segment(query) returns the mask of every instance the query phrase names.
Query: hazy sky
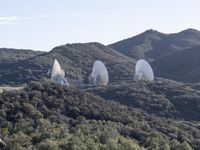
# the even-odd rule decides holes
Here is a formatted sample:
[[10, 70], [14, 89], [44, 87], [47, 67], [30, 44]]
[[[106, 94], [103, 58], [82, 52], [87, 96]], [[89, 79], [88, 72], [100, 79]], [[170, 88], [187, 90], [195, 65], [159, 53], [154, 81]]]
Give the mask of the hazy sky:
[[194, 28], [200, 30], [200, 0], [0, 0], [0, 47], [21, 48], [27, 49], [44, 50], [49, 51], [54, 47], [68, 43], [87, 42], [96, 41], [105, 44], [109, 44], [138, 34], [148, 29], [154, 29], [166, 33], [178, 32], [188, 28]]

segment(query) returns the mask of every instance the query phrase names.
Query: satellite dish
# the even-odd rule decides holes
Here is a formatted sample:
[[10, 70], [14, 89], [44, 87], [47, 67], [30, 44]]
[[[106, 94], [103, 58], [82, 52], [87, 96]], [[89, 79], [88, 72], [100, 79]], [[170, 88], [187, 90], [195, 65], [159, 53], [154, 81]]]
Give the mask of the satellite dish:
[[60, 65], [56, 59], [55, 58], [52, 71], [51, 76], [51, 80], [55, 82], [63, 85], [67, 85], [68, 87], [69, 83], [67, 81], [66, 77], [65, 79], [65, 72], [62, 70]]
[[137, 80], [152, 81], [154, 78], [154, 74], [152, 68], [148, 62], [143, 59], [141, 59], [137, 61], [135, 69], [135, 74], [134, 79]]
[[6, 143], [1, 139], [0, 138], [0, 143], [4, 145], [5, 147]]
[[91, 76], [91, 80], [93, 81], [91, 81], [93, 85], [98, 86], [96, 85], [101, 85], [106, 86], [108, 84], [109, 78], [108, 72], [106, 66], [100, 61], [98, 60], [94, 62], [92, 71]]

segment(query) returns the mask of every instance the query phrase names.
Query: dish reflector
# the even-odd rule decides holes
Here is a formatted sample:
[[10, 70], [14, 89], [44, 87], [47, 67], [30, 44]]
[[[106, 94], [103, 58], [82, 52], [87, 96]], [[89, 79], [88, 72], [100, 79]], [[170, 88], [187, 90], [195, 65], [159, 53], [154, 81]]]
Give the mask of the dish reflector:
[[148, 62], [143, 59], [141, 59], [137, 61], [135, 69], [135, 74], [134, 79], [139, 80], [152, 81], [154, 78], [154, 74], [152, 68]]
[[109, 78], [108, 72], [106, 66], [100, 61], [98, 60], [94, 62], [92, 72], [91, 74], [92, 84], [98, 86], [96, 85], [101, 85], [106, 86], [108, 84]]
[[56, 59], [55, 58], [52, 71], [51, 76], [51, 80], [57, 83], [64, 85], [69, 85], [69, 83], [68, 83], [66, 78], [65, 77], [65, 72], [62, 70], [60, 65]]

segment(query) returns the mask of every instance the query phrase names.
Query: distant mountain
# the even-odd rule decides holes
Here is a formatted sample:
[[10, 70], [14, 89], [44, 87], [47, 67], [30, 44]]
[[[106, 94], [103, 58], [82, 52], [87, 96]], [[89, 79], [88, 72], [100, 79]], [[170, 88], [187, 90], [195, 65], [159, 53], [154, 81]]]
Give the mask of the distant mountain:
[[0, 112], [0, 124], [1, 138], [6, 144], [5, 148], [0, 147], [0, 149], [6, 150], [21, 149], [55, 150], [60, 149], [72, 150], [79, 149], [89, 149], [93, 150], [97, 149], [114, 150], [133, 150], [156, 149], [166, 149], [183, 150], [200, 149], [200, 127], [198, 122], [192, 122], [163, 118], [148, 114], [139, 109], [127, 107], [116, 102], [112, 101], [107, 101], [100, 97], [87, 92], [82, 92], [72, 88], [68, 88], [51, 82], [30, 82], [23, 90], [15, 91], [10, 91], [0, 94], [0, 104], [1, 108]]
[[16, 61], [27, 59], [41, 54], [45, 53], [45, 52], [30, 50], [18, 49], [4, 48], [0, 48], [0, 62], [18, 62]]
[[159, 76], [185, 82], [200, 82], [200, 46], [193, 48], [184, 50], [155, 61], [153, 63], [152, 61], [152, 66], [157, 77], [158, 76]]
[[0, 49], [0, 84], [22, 84], [28, 82], [26, 81], [38, 80], [42, 78], [50, 78], [50, 75], [54, 59], [57, 59], [66, 73], [66, 76], [70, 81], [72, 83], [78, 82], [89, 83], [89, 76], [91, 72], [93, 63], [95, 60], [99, 60], [103, 61], [108, 69], [110, 77], [110, 81], [118, 81], [132, 78], [134, 73], [134, 67], [137, 59], [143, 58], [151, 62], [156, 77], [162, 77], [185, 82], [200, 82], [199, 74], [200, 76], [199, 61], [199, 54], [198, 50], [200, 45], [200, 31], [192, 29], [188, 29], [181, 32], [172, 34], [164, 34], [154, 30], [148, 30], [143, 33], [131, 38], [106, 46], [99, 43], [82, 43], [68, 44], [56, 47], [51, 52], [39, 52], [23, 50], [7, 49]]
[[191, 88], [183, 83], [178, 82], [161, 78], [159, 78], [152, 82], [139, 81], [141, 82], [129, 81], [123, 82], [116, 84], [110, 84], [109, 86], [89, 89], [87, 91], [93, 92], [96, 95], [98, 95], [108, 100], [114, 100], [119, 102], [130, 107], [139, 108], [151, 114], [159, 116], [168, 118], [185, 120], [192, 121], [200, 121], [200, 113], [199, 115], [200, 109], [200, 91]]
[[26, 83], [27, 81], [36, 80], [46, 77], [49, 78], [53, 63], [55, 58], [59, 61], [63, 69], [65, 70], [67, 78], [70, 80], [79, 79], [84, 81], [82, 82], [88, 83], [88, 79], [90, 72], [91, 74], [93, 64], [95, 60], [99, 60], [103, 61], [108, 69], [110, 76], [111, 81], [127, 78], [132, 78], [134, 71], [135, 60], [125, 56], [122, 54], [117, 52], [112, 49], [105, 46], [99, 43], [88, 43], [82, 44], [78, 43], [76, 44], [68, 44], [61, 46], [56, 47], [50, 52], [35, 56], [31, 58], [23, 60], [13, 63], [0, 63], [0, 75], [1, 73], [0, 82], [2, 84], [17, 84]]
[[143, 33], [133, 37], [108, 45], [110, 47], [125, 55], [129, 56], [135, 59], [145, 58], [149, 61], [153, 61], [158, 59], [162, 59], [164, 57], [169, 55], [180, 51], [186, 49], [198, 46], [200, 45], [200, 31], [193, 29], [188, 29], [178, 33], [168, 34], [164, 34], [154, 30], [148, 30]]

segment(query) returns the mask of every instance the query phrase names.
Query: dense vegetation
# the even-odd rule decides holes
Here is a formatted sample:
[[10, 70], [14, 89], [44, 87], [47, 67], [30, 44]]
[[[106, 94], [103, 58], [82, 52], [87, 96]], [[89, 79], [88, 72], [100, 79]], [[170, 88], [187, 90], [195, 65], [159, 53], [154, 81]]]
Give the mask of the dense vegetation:
[[141, 110], [130, 107], [130, 108], [113, 101], [107, 101], [102, 98], [86, 92], [82, 92], [78, 90], [59, 85], [51, 82], [46, 81], [44, 82], [30, 82], [23, 90], [15, 91], [5, 91], [0, 96], [0, 130], [2, 134], [2, 139], [8, 144], [2, 149], [9, 150], [35, 149], [44, 150], [54, 150], [58, 149], [75, 150], [82, 150], [86, 149], [97, 150], [129, 150], [152, 149], [161, 149], [166, 150], [170, 149], [187, 150], [200, 148], [200, 123], [198, 122], [177, 121], [170, 119], [157, 117], [153, 115], [149, 115]]
[[[134, 81], [122, 81], [118, 83], [112, 84], [106, 87], [92, 88], [87, 90], [108, 100], [112, 100], [112, 99], [128, 106], [132, 106], [144, 110], [149, 113], [164, 117], [176, 119], [182, 119], [190, 121], [200, 121], [200, 92], [199, 90], [195, 90], [194, 87], [191, 88], [186, 84], [170, 80], [160, 78], [156, 78], [153, 82], [148, 82], [142, 81], [138, 82]], [[197, 89], [197, 84], [195, 88]]]

